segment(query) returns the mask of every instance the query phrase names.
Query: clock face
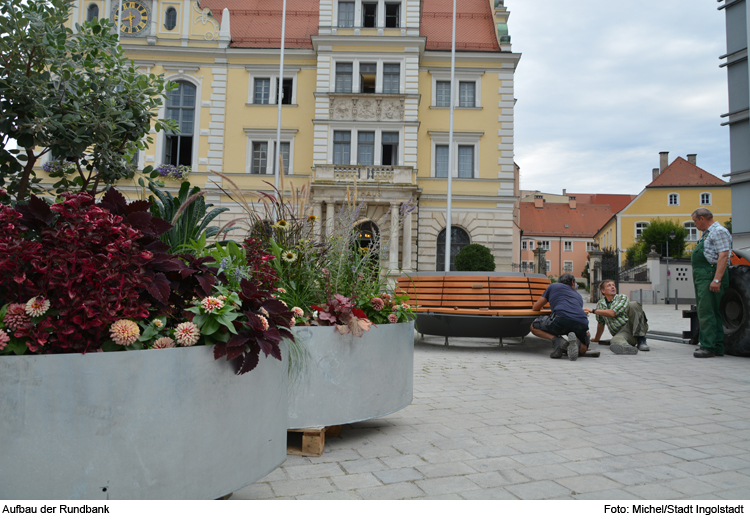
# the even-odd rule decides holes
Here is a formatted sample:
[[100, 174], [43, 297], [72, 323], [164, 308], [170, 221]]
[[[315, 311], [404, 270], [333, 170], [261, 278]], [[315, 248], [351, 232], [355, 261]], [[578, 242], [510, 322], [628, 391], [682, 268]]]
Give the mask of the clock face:
[[135, 35], [140, 33], [145, 30], [150, 20], [150, 14], [148, 9], [141, 1], [126, 1], [124, 0], [122, 4], [122, 14], [120, 17], [119, 9], [116, 8], [114, 17], [121, 32], [127, 35]]

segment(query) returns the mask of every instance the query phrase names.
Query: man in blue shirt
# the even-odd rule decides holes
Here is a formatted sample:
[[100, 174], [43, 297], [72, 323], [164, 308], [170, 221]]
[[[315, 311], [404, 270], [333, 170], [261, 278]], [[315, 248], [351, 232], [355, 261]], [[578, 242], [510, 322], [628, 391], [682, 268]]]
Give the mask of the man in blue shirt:
[[[532, 323], [531, 330], [532, 334], [538, 337], [552, 341], [553, 349], [550, 357], [556, 359], [561, 358], [564, 350], [567, 348], [569, 360], [574, 361], [581, 355], [586, 354], [590, 341], [590, 335], [588, 331], [588, 318], [583, 309], [583, 299], [576, 291], [577, 286], [574, 276], [570, 273], [565, 273], [559, 277], [558, 282], [550, 285], [532, 308], [535, 312], [540, 310], [549, 302], [552, 312], [550, 316], [540, 316]], [[598, 357], [599, 353], [588, 353], [589, 356]], [[568, 334], [568, 342], [560, 336]]]

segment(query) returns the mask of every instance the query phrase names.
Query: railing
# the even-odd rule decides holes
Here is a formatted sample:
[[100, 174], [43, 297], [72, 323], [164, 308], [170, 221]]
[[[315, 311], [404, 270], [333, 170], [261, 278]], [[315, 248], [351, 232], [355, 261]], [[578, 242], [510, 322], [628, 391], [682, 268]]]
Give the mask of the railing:
[[313, 182], [326, 182], [345, 183], [357, 181], [358, 183], [397, 184], [401, 184], [416, 185], [416, 172], [412, 167], [406, 166], [371, 166], [349, 165], [317, 165], [314, 167], [313, 178]]
[[619, 282], [650, 282], [649, 271], [645, 264], [626, 268], [622, 268], [619, 273]]

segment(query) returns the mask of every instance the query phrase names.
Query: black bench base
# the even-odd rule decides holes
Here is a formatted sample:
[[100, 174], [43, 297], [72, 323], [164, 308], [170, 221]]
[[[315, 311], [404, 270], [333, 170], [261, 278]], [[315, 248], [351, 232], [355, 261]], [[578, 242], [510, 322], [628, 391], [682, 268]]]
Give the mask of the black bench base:
[[469, 315], [429, 313], [418, 313], [416, 321], [416, 330], [421, 334], [434, 335], [448, 337], [503, 338], [508, 337], [523, 337], [529, 334], [531, 324], [538, 316], [531, 315], [517, 316]]

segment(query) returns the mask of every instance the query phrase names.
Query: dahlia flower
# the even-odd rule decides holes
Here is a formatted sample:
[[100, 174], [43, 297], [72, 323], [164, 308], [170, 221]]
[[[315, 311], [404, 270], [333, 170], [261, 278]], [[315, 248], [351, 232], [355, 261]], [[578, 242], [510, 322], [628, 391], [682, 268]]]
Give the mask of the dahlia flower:
[[162, 321], [159, 319], [154, 319], [153, 321], [153, 325], [157, 328], [161, 328], [163, 325]]
[[200, 302], [204, 310], [209, 313], [212, 313], [220, 309], [224, 306], [224, 302], [218, 298], [209, 296], [205, 298]]
[[381, 298], [375, 297], [370, 300], [374, 310], [378, 311], [382, 310], [384, 306], [384, 302]]
[[200, 330], [193, 322], [184, 322], [177, 325], [175, 332], [175, 340], [179, 346], [192, 346], [196, 344], [200, 337]]
[[282, 287], [278, 288], [275, 290], [279, 293], [287, 293], [287, 290], [284, 288], [280, 288]]
[[176, 346], [175, 342], [172, 338], [168, 337], [160, 337], [153, 343], [152, 348], [155, 349], [160, 349], [173, 348]]
[[259, 310], [261, 314], [267, 317], [268, 317], [269, 313], [268, 312], [265, 308], [261, 307]]
[[259, 317], [260, 317], [263, 329], [262, 327], [263, 332], [264, 331], [268, 330], [269, 326], [268, 320], [264, 316], [260, 315]]
[[124, 346], [130, 345], [136, 341], [140, 335], [140, 329], [136, 323], [127, 319], [122, 319], [113, 323], [110, 328], [110, 334], [112, 341], [119, 345]]
[[31, 317], [37, 317], [41, 316], [46, 313], [50, 306], [50, 301], [46, 299], [39, 297], [33, 297], [26, 303], [25, 308], [26, 313]]
[[290, 327], [294, 327], [296, 324], [296, 320], [293, 316], [290, 321]]
[[304, 316], [304, 312], [302, 308], [296, 306], [292, 308], [292, 313], [293, 313], [295, 317], [302, 317]]
[[8, 307], [3, 321], [6, 327], [12, 330], [17, 330], [25, 326], [30, 323], [30, 318], [26, 312], [24, 304], [18, 303], [11, 303]]
[[4, 330], [0, 330], [0, 351], [2, 351], [10, 340], [10, 338], [6, 332]]
[[392, 313], [388, 315], [388, 322], [394, 324], [398, 322], [398, 317], [397, 315]]

